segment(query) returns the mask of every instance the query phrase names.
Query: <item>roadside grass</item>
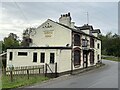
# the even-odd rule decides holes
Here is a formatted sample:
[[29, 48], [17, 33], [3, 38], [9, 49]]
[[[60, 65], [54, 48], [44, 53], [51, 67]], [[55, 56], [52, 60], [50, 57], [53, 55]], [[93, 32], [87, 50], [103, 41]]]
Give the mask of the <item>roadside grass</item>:
[[13, 76], [13, 80], [11, 83], [10, 76], [3, 76], [2, 74], [2, 89], [5, 90], [3, 89], [7, 90], [6, 89], [16, 88], [24, 86], [27, 86], [35, 83], [44, 81], [50, 79], [50, 78], [44, 76], [36, 75], [31, 75], [29, 78], [29, 80], [26, 74], [24, 77], [23, 75], [19, 76], [21, 75], [17, 76]]
[[120, 62], [120, 57], [111, 57], [107, 56], [109, 57], [102, 57], [102, 59], [104, 59], [114, 61]]

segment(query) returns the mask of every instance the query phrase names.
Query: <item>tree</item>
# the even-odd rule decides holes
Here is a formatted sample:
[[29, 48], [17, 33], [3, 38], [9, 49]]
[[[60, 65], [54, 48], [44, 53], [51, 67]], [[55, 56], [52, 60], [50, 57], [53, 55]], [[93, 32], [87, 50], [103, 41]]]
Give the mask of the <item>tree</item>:
[[99, 36], [102, 41], [102, 54], [106, 55], [110, 55], [120, 57], [120, 35], [114, 34], [113, 36], [111, 32], [110, 32], [105, 35], [101, 35]]
[[32, 43], [32, 39], [30, 37], [31, 32], [37, 28], [30, 27], [30, 28], [25, 29], [23, 32], [23, 39], [21, 43], [21, 46], [27, 47], [31, 44], [29, 43]]
[[2, 49], [3, 41], [0, 41], [0, 53], [2, 53]]
[[4, 50], [5, 50], [10, 47], [16, 47], [20, 46], [19, 39], [19, 38], [16, 34], [12, 33], [11, 33], [7, 36], [9, 37], [5, 37], [3, 42]]

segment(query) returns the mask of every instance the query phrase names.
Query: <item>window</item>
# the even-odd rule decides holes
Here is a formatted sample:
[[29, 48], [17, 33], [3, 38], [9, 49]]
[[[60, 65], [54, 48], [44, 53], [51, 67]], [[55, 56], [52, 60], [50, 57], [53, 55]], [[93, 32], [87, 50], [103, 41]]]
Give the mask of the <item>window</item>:
[[99, 55], [98, 53], [97, 58], [99, 61]]
[[9, 59], [10, 60], [12, 60], [13, 56], [13, 52], [10, 52]]
[[52, 63], [53, 65], [54, 61], [54, 53], [50, 53], [50, 63]]
[[45, 61], [45, 53], [41, 53], [41, 54], [40, 58], [41, 56], [40, 63], [44, 63]]
[[82, 47], [87, 47], [88, 45], [88, 40], [84, 39], [82, 39]]
[[97, 47], [99, 50], [99, 46], [100, 46], [98, 42]]
[[33, 62], [37, 62], [37, 53], [33, 53]]
[[94, 40], [91, 36], [90, 41], [90, 47], [93, 48], [94, 48]]
[[94, 51], [91, 51], [90, 54], [90, 64], [94, 64]]
[[27, 56], [27, 52], [18, 52], [18, 56]]
[[74, 36], [74, 45], [76, 46], [80, 46], [80, 35], [76, 34]]

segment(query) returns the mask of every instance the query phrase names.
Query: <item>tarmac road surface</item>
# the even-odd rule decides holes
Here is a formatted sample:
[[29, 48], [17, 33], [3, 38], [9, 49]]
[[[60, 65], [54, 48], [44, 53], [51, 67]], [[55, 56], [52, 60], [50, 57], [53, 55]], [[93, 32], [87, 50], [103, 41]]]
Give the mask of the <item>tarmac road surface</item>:
[[97, 69], [82, 73], [75, 75], [67, 75], [56, 78], [47, 82], [41, 83], [42, 84], [38, 83], [31, 86], [25, 87], [28, 88], [118, 88], [118, 62], [111, 61], [107, 60], [103, 60], [103, 63], [107, 64], [106, 65]]

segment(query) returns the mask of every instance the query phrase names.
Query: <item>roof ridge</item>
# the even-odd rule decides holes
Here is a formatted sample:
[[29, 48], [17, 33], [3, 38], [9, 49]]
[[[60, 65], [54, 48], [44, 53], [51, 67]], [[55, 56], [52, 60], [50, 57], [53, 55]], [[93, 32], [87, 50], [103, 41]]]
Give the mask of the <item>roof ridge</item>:
[[[89, 36], [93, 37], [99, 39], [93, 35], [88, 34], [80, 30], [75, 29], [65, 25], [58, 22], [56, 22], [50, 19], [48, 19], [45, 21], [49, 20], [53, 22], [62, 26], [71, 30], [75, 32]], [[77, 27], [76, 25], [75, 27]]]

